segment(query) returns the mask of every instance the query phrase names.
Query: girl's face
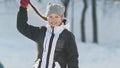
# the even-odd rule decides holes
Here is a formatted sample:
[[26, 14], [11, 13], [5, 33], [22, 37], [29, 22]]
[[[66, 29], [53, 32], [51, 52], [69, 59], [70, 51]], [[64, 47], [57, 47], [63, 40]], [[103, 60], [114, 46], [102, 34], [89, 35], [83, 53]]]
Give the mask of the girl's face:
[[47, 18], [48, 24], [54, 27], [55, 26], [60, 26], [62, 22], [62, 20], [61, 16], [58, 15], [53, 13], [54, 14], [49, 15]]

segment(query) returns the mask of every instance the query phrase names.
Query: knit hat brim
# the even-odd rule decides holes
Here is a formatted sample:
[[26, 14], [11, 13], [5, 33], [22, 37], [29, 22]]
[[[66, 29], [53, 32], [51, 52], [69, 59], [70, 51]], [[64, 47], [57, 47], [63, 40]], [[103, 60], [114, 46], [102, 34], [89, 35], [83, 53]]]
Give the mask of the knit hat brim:
[[53, 4], [49, 3], [47, 6], [45, 16], [47, 17], [52, 14], [53, 14], [53, 13], [58, 15], [62, 17], [63, 18], [64, 17], [65, 7], [61, 5], [57, 4]]

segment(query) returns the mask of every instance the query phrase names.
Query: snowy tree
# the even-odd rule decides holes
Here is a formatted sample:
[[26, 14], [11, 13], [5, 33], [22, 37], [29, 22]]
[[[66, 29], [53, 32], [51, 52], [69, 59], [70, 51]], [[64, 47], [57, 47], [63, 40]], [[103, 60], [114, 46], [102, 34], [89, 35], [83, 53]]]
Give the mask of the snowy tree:
[[85, 33], [85, 17], [86, 11], [88, 7], [87, 0], [83, 0], [84, 6], [81, 16], [82, 15], [81, 19], [82, 17], [81, 22], [81, 38], [82, 42], [86, 42]]
[[64, 14], [66, 18], [67, 14], [67, 10], [70, 0], [61, 0], [61, 1], [65, 7], [66, 9], [65, 10], [65, 14]]
[[97, 26], [97, 21], [96, 8], [96, 0], [92, 0], [92, 14], [93, 26], [93, 41], [94, 43], [98, 43], [98, 38], [97, 31], [98, 33]]
[[2, 63], [0, 61], [0, 68], [4, 68]]

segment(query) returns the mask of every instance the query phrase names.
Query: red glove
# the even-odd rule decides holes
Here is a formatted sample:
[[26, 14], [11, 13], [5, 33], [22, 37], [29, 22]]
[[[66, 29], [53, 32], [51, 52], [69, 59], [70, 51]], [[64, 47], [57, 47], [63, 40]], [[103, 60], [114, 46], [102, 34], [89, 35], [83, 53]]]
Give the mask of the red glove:
[[30, 0], [20, 0], [20, 7], [27, 8], [29, 1]]

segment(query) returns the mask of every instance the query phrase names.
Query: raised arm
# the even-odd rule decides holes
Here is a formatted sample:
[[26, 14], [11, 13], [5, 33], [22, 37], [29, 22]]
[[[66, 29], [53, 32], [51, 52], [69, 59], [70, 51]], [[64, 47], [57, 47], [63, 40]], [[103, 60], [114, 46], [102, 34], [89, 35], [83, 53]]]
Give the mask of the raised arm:
[[27, 37], [35, 41], [36, 38], [38, 37], [39, 31], [40, 30], [39, 27], [35, 27], [31, 25], [30, 25], [27, 23], [28, 19], [27, 11], [28, 1], [30, 0], [20, 0], [20, 6], [19, 11], [17, 17], [17, 28], [19, 31], [21, 33]]

